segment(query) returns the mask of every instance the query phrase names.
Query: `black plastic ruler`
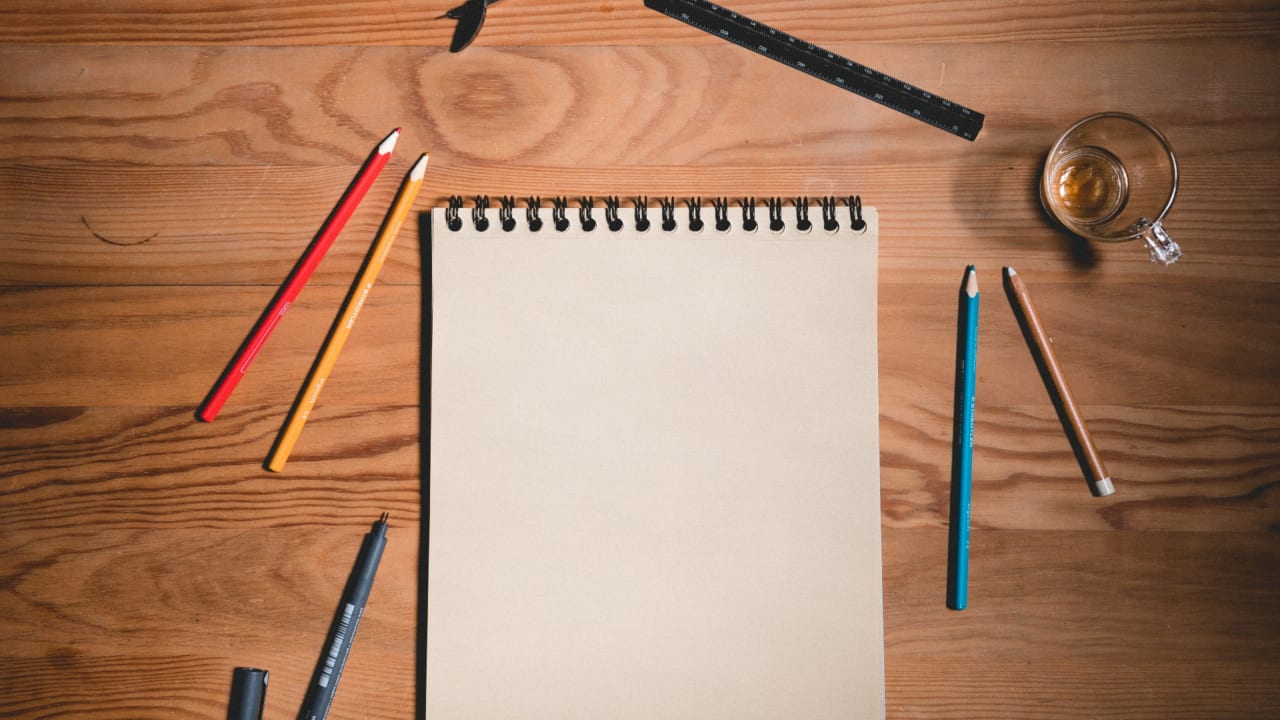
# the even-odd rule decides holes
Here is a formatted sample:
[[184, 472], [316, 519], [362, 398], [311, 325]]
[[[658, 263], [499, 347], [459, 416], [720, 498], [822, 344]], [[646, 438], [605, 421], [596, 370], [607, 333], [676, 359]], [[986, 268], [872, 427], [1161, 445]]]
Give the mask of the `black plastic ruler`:
[[646, 6], [679, 21], [740, 46], [970, 141], [975, 140], [983, 125], [984, 116], [980, 113], [809, 43], [705, 0], [645, 0]]

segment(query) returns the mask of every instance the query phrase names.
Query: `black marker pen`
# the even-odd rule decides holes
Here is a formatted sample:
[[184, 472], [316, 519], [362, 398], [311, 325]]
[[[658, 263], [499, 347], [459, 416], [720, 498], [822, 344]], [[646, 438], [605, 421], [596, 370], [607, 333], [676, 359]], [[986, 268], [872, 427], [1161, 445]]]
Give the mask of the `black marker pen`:
[[261, 669], [238, 666], [233, 672], [231, 696], [226, 720], [262, 720], [263, 711], [268, 680], [268, 671]]
[[385, 546], [388, 514], [384, 513], [365, 537], [354, 568], [342, 597], [341, 604], [330, 630], [324, 651], [318, 663], [299, 715], [299, 720], [326, 720], [337, 686], [352, 646], [374, 579]]

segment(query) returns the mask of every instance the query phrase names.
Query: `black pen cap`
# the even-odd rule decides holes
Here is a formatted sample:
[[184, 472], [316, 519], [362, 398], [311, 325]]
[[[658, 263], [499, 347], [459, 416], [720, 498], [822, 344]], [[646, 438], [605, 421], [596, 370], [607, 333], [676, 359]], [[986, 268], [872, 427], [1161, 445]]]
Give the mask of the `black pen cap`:
[[231, 689], [230, 701], [227, 716], [228, 720], [261, 720], [263, 711], [268, 680], [268, 674], [266, 670], [244, 667], [239, 667], [234, 670]]

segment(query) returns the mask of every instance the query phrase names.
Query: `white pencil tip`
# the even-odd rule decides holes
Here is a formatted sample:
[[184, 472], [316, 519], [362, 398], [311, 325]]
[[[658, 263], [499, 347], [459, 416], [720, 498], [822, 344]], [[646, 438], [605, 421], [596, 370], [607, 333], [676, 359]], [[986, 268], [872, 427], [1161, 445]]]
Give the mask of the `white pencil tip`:
[[378, 149], [378, 154], [382, 155], [391, 153], [395, 147], [400, 133], [400, 129], [396, 128], [381, 144]]
[[1115, 490], [1112, 480], [1108, 477], [1104, 477], [1096, 483], [1095, 491], [1095, 495], [1099, 497], [1105, 497], [1114, 494]]
[[424, 177], [429, 155], [428, 153], [423, 153], [410, 172], [410, 179], [414, 181], [420, 180]]
[[1012, 266], [1007, 266], [1004, 268], [1006, 276], [1012, 276], [1017, 275], [1016, 271]]

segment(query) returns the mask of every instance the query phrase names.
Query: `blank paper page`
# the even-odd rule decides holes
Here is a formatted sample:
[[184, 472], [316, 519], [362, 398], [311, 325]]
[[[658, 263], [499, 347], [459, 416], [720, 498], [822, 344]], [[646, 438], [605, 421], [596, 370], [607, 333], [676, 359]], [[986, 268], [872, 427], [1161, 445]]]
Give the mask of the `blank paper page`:
[[431, 242], [430, 458], [426, 696], [427, 720], [709, 720], [879, 718], [884, 714], [876, 335], [876, 212], [869, 207], [865, 231], [748, 232], [597, 230], [556, 232], [448, 230], [435, 210]]

